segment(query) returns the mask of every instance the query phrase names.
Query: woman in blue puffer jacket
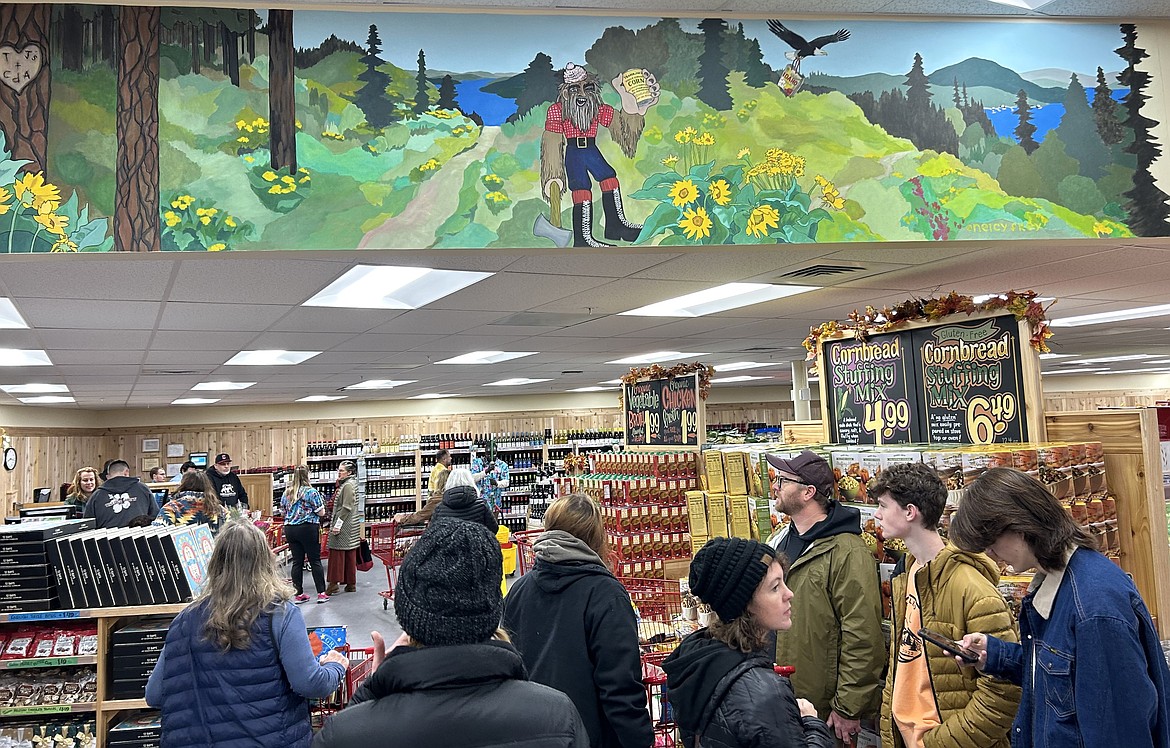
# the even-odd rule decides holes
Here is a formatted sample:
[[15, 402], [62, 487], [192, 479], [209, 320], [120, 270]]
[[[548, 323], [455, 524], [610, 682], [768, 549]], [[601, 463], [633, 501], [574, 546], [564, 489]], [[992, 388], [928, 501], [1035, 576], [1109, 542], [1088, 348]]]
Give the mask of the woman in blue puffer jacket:
[[161, 710], [163, 748], [309, 748], [312, 737], [306, 698], [324, 698], [337, 689], [348, 666], [348, 658], [332, 650], [319, 659], [313, 654], [300, 610], [290, 601], [293, 589], [278, 576], [275, 559], [262, 532], [247, 521], [232, 521], [219, 532], [209, 565], [206, 590], [171, 623], [161, 655], [146, 687], [147, 703]]

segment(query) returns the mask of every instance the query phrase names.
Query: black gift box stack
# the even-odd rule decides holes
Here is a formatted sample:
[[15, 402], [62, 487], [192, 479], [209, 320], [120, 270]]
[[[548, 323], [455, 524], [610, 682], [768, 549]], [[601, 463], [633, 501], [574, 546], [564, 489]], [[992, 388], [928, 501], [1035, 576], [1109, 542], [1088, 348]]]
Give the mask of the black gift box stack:
[[145, 618], [134, 624], [113, 631], [111, 635], [110, 666], [110, 692], [108, 699], [144, 699], [146, 684], [160, 656], [172, 618], [168, 616]]
[[82, 519], [69, 521], [21, 524], [0, 526], [0, 613], [12, 613], [55, 610], [59, 607], [56, 572], [48, 554], [48, 544], [58, 538], [93, 529], [94, 519]]
[[161, 727], [160, 716], [158, 712], [144, 712], [126, 719], [111, 728], [108, 733], [105, 744], [108, 748], [159, 748], [161, 744]]

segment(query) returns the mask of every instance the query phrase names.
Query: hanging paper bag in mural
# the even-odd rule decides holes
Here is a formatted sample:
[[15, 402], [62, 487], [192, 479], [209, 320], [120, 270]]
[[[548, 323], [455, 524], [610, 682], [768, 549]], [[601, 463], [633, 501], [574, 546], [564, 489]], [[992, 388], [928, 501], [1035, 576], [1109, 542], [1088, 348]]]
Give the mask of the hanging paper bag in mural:
[[803, 82], [804, 78], [799, 72], [798, 68], [794, 64], [790, 64], [785, 67], [780, 77], [779, 86], [785, 95], [791, 97], [798, 91]]

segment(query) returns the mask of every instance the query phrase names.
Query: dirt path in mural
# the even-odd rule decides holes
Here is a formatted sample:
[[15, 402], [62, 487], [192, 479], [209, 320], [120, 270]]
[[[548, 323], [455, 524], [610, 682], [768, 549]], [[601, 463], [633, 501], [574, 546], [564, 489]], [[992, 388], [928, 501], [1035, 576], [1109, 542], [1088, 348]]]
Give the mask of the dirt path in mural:
[[422, 184], [413, 200], [400, 213], [366, 234], [359, 245], [360, 248], [418, 248], [429, 247], [435, 242], [436, 232], [458, 207], [459, 192], [462, 187], [465, 168], [472, 162], [482, 160], [494, 144], [500, 132], [499, 126], [483, 126], [477, 145], [445, 162], [435, 175]]

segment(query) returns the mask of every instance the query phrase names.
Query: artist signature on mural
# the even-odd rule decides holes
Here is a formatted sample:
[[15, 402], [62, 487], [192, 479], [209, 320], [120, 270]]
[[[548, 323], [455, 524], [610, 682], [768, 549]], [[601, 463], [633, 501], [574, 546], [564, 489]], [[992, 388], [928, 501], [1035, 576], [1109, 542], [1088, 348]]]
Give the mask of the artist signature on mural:
[[1031, 223], [1017, 223], [1005, 221], [995, 221], [991, 222], [968, 223], [963, 226], [961, 230], [982, 233], [1011, 233], [1034, 232], [1041, 230], [1041, 226]]

